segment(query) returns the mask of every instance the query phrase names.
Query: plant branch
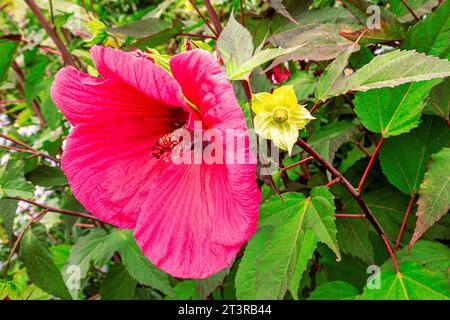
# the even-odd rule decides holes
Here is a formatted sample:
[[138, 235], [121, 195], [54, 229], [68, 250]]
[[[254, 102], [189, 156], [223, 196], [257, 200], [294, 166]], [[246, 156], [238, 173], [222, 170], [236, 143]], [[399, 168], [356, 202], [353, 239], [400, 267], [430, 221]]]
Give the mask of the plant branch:
[[395, 245], [394, 250], [397, 250], [401, 240], [406, 225], [407, 219], [412, 208], [413, 202], [414, 204], [415, 195], [412, 195], [409, 202], [408, 206], [403, 219]]
[[44, 209], [38, 214], [29, 221], [21, 232], [14, 244], [5, 264], [3, 268], [3, 276], [6, 280], [7, 276], [7, 271], [9, 268], [10, 263], [12, 258], [18, 247], [26, 231], [30, 227], [32, 223], [41, 218], [49, 211]]
[[384, 141], [384, 137], [381, 137], [381, 138], [374, 152], [371, 157], [369, 162], [365, 170], [357, 188], [359, 192], [361, 192], [365, 180], [373, 164], [379, 150]]
[[[26, 97], [24, 86], [25, 77], [18, 64], [14, 61], [13, 60], [11, 66], [15, 73], [18, 81], [18, 90], [22, 95], [25, 99]], [[46, 122], [41, 113], [39, 104], [34, 98], [31, 102], [31, 108], [38, 118], [40, 123], [42, 126], [46, 126]]]
[[398, 274], [399, 271], [398, 266], [392, 248], [388, 241], [385, 233], [382, 227], [365, 202], [359, 193], [345, 177], [327, 161], [316, 151], [314, 149], [301, 139], [296, 140], [298, 145], [309, 154], [315, 158], [323, 167], [332, 174], [335, 178], [340, 177], [340, 182], [347, 190], [355, 200], [358, 204], [371, 224], [372, 224], [379, 235], [383, 241], [390, 255], [395, 268]]
[[406, 0], [401, 0], [401, 1], [406, 8], [411, 14], [415, 19], [417, 21], [421, 20], [420, 19], [414, 12], [411, 7], [407, 4]]
[[0, 133], [0, 138], [2, 138], [6, 140], [8, 140], [26, 149], [24, 149], [1, 145], [0, 148], [8, 149], [13, 150], [20, 152], [24, 152], [32, 154], [37, 156], [41, 156], [42, 157], [60, 164], [60, 160], [56, 158], [45, 153], [41, 152], [37, 150], [25, 143], [4, 134]]
[[349, 214], [341, 213], [339, 214], [335, 214], [335, 217], [344, 218], [356, 218], [365, 219], [366, 217], [366, 215], [364, 214]]
[[189, 0], [189, 1], [206, 25], [211, 31], [215, 36], [216, 39], [218, 36], [218, 35], [215, 30], [210, 24], [206, 18], [201, 12], [199, 8], [195, 5], [195, 1], [193, 0]]
[[31, 200], [18, 197], [6, 197], [5, 199], [15, 200], [19, 201], [23, 201], [33, 205], [40, 208], [44, 209], [50, 212], [54, 212], [82, 218], [90, 219], [94, 221], [102, 222], [101, 220], [94, 216], [85, 213], [73, 211], [72, 210], [60, 209], [44, 205]]
[[241, 20], [241, 24], [244, 28], [245, 26], [245, 20], [244, 11], [243, 4], [243, 0], [239, 0], [240, 10]]
[[281, 168], [280, 172], [282, 173], [290, 169], [300, 165], [308, 161], [313, 160], [314, 160], [314, 157], [310, 156], [308, 157], [303, 159], [299, 161], [285, 167]]
[[217, 37], [213, 36], [200, 34], [187, 33], [183, 33], [181, 32], [176, 35], [176, 36], [180, 36], [197, 37], [207, 39], [214, 39]]
[[218, 35], [221, 33], [222, 29], [219, 19], [212, 5], [211, 4], [210, 0], [204, 0], [205, 5], [207, 9], [208, 15], [212, 22], [213, 22], [216, 32], [217, 36]]
[[76, 67], [71, 55], [67, 48], [61, 40], [51, 25], [46, 19], [42, 13], [40, 9], [34, 0], [24, 0], [25, 2], [36, 17], [39, 22], [45, 30], [56, 46], [61, 53], [64, 60], [66, 64], [71, 66]]

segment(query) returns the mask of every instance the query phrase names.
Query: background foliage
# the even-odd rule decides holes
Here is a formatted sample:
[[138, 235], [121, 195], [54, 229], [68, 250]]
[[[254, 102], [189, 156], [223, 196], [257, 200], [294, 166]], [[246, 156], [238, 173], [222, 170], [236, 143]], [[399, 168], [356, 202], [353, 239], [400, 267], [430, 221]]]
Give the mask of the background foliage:
[[[369, 2], [365, 0], [269, 0], [222, 0], [210, 1], [102, 0], [87, 1], [79, 0], [0, 0], [0, 267], [4, 270], [0, 283], [0, 299], [390, 299], [448, 299], [450, 295], [448, 274], [450, 262], [449, 174], [450, 170], [449, 132], [450, 52], [450, 0], [420, 0], [385, 0]], [[318, 118], [299, 134], [318, 154], [311, 154], [300, 142], [290, 157], [283, 153], [280, 168], [271, 178], [261, 178], [260, 185], [263, 193], [258, 230], [229, 268], [203, 280], [183, 280], [172, 278], [155, 267], [143, 256], [130, 231], [120, 230], [93, 220], [73, 196], [59, 165], [59, 159], [70, 127], [50, 99], [49, 90], [55, 74], [64, 64], [71, 64], [96, 76], [88, 51], [93, 44], [132, 49], [152, 49], [156, 59], [193, 47], [219, 52], [250, 126], [252, 113], [247, 103], [251, 93], [269, 91], [283, 84], [293, 84], [297, 97]], [[379, 28], [367, 29], [367, 7], [378, 4], [381, 19]], [[381, 283], [377, 290], [367, 281], [371, 265], [381, 266]], [[383, 232], [373, 226], [359, 200], [363, 202], [383, 228]], [[323, 161], [332, 164], [346, 180], [332, 172]], [[387, 247], [395, 249], [395, 260], [390, 256]], [[298, 163], [309, 153], [314, 157]], [[348, 185], [359, 187], [352, 194]]]

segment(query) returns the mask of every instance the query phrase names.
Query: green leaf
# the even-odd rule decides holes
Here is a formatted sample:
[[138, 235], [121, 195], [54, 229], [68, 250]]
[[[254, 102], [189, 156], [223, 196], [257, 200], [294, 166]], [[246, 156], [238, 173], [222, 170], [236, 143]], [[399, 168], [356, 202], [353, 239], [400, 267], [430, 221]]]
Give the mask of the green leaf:
[[383, 173], [386, 175], [390, 183], [391, 183], [404, 193], [408, 195], [416, 195], [423, 179], [427, 162], [431, 155], [435, 153], [448, 143], [450, 136], [446, 123], [442, 119], [435, 117], [425, 117], [422, 124], [417, 128], [406, 134], [386, 140], [381, 148], [379, 157]]
[[[373, 213], [377, 218], [387, 235], [388, 239], [396, 239], [406, 211], [410, 198], [406, 196], [388, 183], [385, 183], [377, 189], [368, 191], [364, 193], [364, 200]], [[371, 233], [375, 235], [375, 231], [367, 220], [351, 219], [338, 219], [336, 222], [338, 241], [343, 252], [359, 258], [368, 263], [372, 263], [374, 258], [374, 244], [367, 242]], [[361, 214], [361, 208], [354, 199], [344, 200], [342, 212], [348, 213]], [[411, 230], [414, 226], [413, 216], [409, 215], [404, 233], [404, 240], [411, 236]]]
[[130, 276], [125, 268], [121, 264], [112, 265], [105, 279], [102, 284], [100, 291], [100, 295], [103, 300], [130, 300], [134, 297], [135, 290], [137, 283], [135, 279]]
[[263, 64], [275, 58], [290, 53], [298, 48], [291, 48], [287, 49], [277, 48], [262, 50], [258, 47], [255, 51], [251, 34], [248, 30], [235, 20], [234, 16], [232, 14], [227, 24], [221, 33], [217, 42], [218, 49], [227, 69], [228, 77], [232, 80], [245, 80], [254, 69]]
[[309, 144], [315, 148], [326, 160], [332, 162], [337, 151], [343, 144], [349, 141], [361, 132], [360, 127], [348, 121], [337, 121], [320, 127], [320, 130], [316, 130], [309, 140]]
[[424, 106], [424, 100], [438, 80], [415, 83], [404, 84], [394, 88], [385, 88], [370, 90], [366, 92], [357, 92], [354, 101], [355, 107], [355, 111], [365, 127], [371, 131], [382, 134], [385, 138], [405, 133], [418, 126], [422, 110]]
[[313, 189], [309, 198], [305, 198], [302, 194], [294, 193], [287, 193], [283, 194], [285, 205], [276, 197], [269, 199], [261, 206], [261, 212], [259, 224], [260, 229], [249, 242], [239, 266], [236, 278], [236, 292], [238, 299], [282, 299], [288, 289], [296, 299], [301, 276], [306, 268], [307, 263], [316, 247], [317, 241], [325, 242], [336, 254], [340, 260], [339, 250], [337, 246], [336, 231], [334, 224], [334, 208], [333, 197], [325, 187]]
[[254, 51], [254, 47], [251, 34], [248, 30], [235, 20], [234, 15], [231, 15], [227, 24], [221, 33], [217, 43], [218, 50], [228, 70], [233, 70], [247, 61], [252, 57]]
[[155, 267], [142, 253], [140, 249], [137, 245], [130, 230], [117, 230], [113, 235], [119, 239], [117, 248], [120, 254], [123, 263], [128, 273], [140, 283], [151, 287], [169, 295], [173, 294], [172, 288], [171, 288], [167, 274], [166, 274]]
[[10, 160], [5, 166], [0, 167], [0, 197], [13, 197], [30, 198], [33, 196], [33, 192], [34, 188], [23, 176], [23, 164], [18, 161], [14, 161]]
[[55, 104], [54, 104], [50, 94], [46, 94], [44, 99], [43, 100], [40, 105], [41, 112], [46, 122], [48, 127], [52, 130], [54, 130], [58, 129], [61, 124], [62, 117], [62, 113], [58, 110]]
[[362, 299], [450, 299], [450, 289], [448, 286], [448, 263], [450, 256], [450, 249], [446, 246], [439, 243], [427, 241], [418, 241], [412, 249], [404, 248], [396, 253], [397, 262], [399, 263], [401, 274], [396, 274], [392, 263], [389, 259], [381, 266], [381, 289], [369, 290], [366, 286]]
[[273, 9], [283, 16], [287, 18], [291, 21], [296, 24], [298, 24], [288, 11], [284, 5], [283, 2], [283, 0], [269, 0], [269, 3]]
[[[275, 34], [270, 39], [270, 43], [274, 46], [279, 46], [285, 48], [291, 48], [301, 46], [293, 52], [275, 60], [268, 68], [268, 70], [279, 64], [292, 60], [309, 60], [320, 61], [334, 59], [342, 52], [353, 46], [353, 42], [339, 35], [339, 32], [344, 29], [352, 31], [357, 29], [349, 24], [335, 23], [337, 24], [302, 24], [295, 28], [290, 30]], [[353, 48], [355, 51], [359, 50], [359, 45]]]
[[296, 95], [298, 100], [301, 101], [307, 99], [309, 95], [310, 95], [314, 92], [316, 85], [316, 77], [315, 77], [306, 71], [299, 71], [294, 73], [293, 73], [286, 83], [286, 85], [293, 85], [294, 89]]
[[328, 92], [332, 89], [335, 84], [337, 80], [343, 77], [343, 69], [347, 66], [349, 58], [354, 51], [357, 45], [356, 41], [352, 46], [350, 46], [336, 57], [336, 59], [331, 63], [327, 67], [324, 72], [319, 79], [315, 94], [317, 99], [322, 100], [328, 96]]
[[254, 69], [263, 64], [280, 56], [288, 54], [296, 50], [298, 48], [297, 47], [285, 49], [279, 48], [266, 49], [256, 53], [248, 60], [241, 65], [239, 65], [233, 70], [228, 74], [231, 80], [243, 80], [247, 79], [249, 75]]
[[105, 31], [115, 34], [119, 34], [127, 36], [131, 36], [140, 38], [147, 37], [168, 29], [171, 27], [171, 24], [162, 19], [158, 18], [151, 17], [148, 18], [132, 22], [121, 26], [110, 28], [105, 29]]
[[63, 186], [68, 184], [67, 180], [64, 174], [59, 167], [52, 167], [45, 165], [41, 165], [26, 175], [26, 178], [30, 181], [35, 185], [43, 186], [44, 187], [48, 187]]
[[426, 100], [426, 105], [423, 112], [426, 114], [434, 114], [439, 116], [448, 120], [450, 112], [450, 99], [448, 98], [448, 94], [450, 91], [450, 78], [446, 78], [442, 83], [434, 87], [431, 92], [429, 96]]
[[[435, 7], [439, 4], [439, 0], [408, 0], [407, 2], [408, 6], [412, 9], [417, 16], [420, 17], [430, 12]], [[395, 14], [398, 17], [399, 21], [403, 23], [414, 20], [414, 18], [408, 10], [401, 0], [390, 0], [390, 5], [389, 10]]]
[[[111, 258], [117, 248], [117, 241], [115, 237], [101, 229], [94, 229], [85, 236], [78, 239], [72, 247], [68, 261], [65, 270], [72, 266], [76, 266], [80, 268], [80, 278], [84, 279], [93, 264], [101, 266]], [[63, 276], [67, 277], [71, 275], [65, 271]]]
[[71, 299], [71, 296], [65, 284], [62, 276], [55, 264], [53, 257], [48, 248], [46, 237], [46, 230], [44, 226], [39, 224], [33, 224], [25, 233], [20, 246], [20, 256], [26, 267], [28, 276], [33, 283], [50, 294], [63, 299]]
[[402, 49], [411, 50], [413, 49], [419, 52], [422, 52], [434, 56], [446, 59], [450, 59], [450, 45], [448, 40], [450, 37], [450, 1], [446, 0], [438, 8], [425, 19], [421, 21], [409, 29], [405, 39], [402, 45]]
[[326, 282], [318, 286], [311, 294], [307, 300], [355, 300], [359, 294], [358, 290], [355, 287], [348, 283], [343, 281], [333, 281], [329, 282]]
[[362, 300], [448, 300], [450, 297], [450, 289], [448, 285], [448, 275], [442, 272], [423, 269], [420, 264], [409, 263], [400, 266], [401, 273], [398, 274], [391, 272], [384, 271], [380, 273], [381, 281], [379, 289], [370, 289], [365, 286], [363, 295], [361, 297]]
[[2, 83], [5, 79], [7, 75], [7, 72], [10, 66], [13, 59], [14, 54], [18, 46], [19, 42], [14, 40], [8, 39], [0, 39], [0, 52], [2, 52], [1, 56], [0, 57], [0, 83]]
[[169, 40], [179, 33], [184, 27], [184, 25], [181, 21], [177, 20], [173, 20], [172, 25], [170, 28], [161, 31], [146, 37], [140, 38], [125, 46], [124, 49], [129, 50], [136, 48], [146, 50], [149, 48], [153, 48], [159, 45], [169, 42]]
[[349, 91], [365, 91], [378, 88], [387, 87], [394, 87], [405, 83], [422, 81], [446, 77], [450, 75], [450, 61], [441, 59], [412, 51], [403, 51], [398, 50], [377, 56], [367, 64], [350, 76], [338, 79], [333, 87], [323, 99], [327, 98], [345, 93]]
[[207, 278], [203, 279], [197, 279], [193, 280], [196, 291], [196, 295], [197, 299], [202, 300], [206, 300], [211, 293], [218, 287], [222, 284], [225, 278], [229, 272], [229, 269], [227, 268]]
[[373, 247], [369, 237], [369, 232], [372, 232], [371, 227], [365, 219], [347, 219], [343, 218], [336, 221], [337, 233], [337, 238], [342, 252], [346, 253], [359, 258], [368, 264], [373, 264], [375, 261], [375, 257]]
[[412, 238], [409, 245], [411, 246], [436, 222], [450, 209], [450, 186], [449, 182], [450, 164], [450, 148], [443, 148], [440, 152], [432, 156], [428, 170], [425, 174], [424, 180], [420, 186], [419, 195], [416, 227]]
[[[394, 14], [393, 14], [384, 7], [378, 6], [381, 14], [380, 21], [379, 20], [380, 26], [369, 28], [369, 26], [351, 33], [345, 32], [340, 32], [341, 35], [350, 40], [353, 41], [361, 37], [360, 44], [380, 43], [399, 40], [403, 39], [404, 30], [401, 24], [397, 20]], [[343, 0], [342, 2], [363, 25], [367, 24], [369, 17], [373, 15], [374, 11], [368, 11], [369, 6], [373, 5], [372, 3], [364, 0]]]
[[18, 201], [14, 200], [2, 199], [0, 199], [0, 215], [2, 219], [5, 229], [6, 234], [9, 240], [11, 240], [11, 238], [13, 227], [14, 218], [16, 213]]
[[[412, 248], [405, 247], [402, 249], [396, 252], [396, 259], [399, 264], [414, 263], [420, 264], [422, 269], [444, 272], [448, 272], [448, 262], [450, 259], [450, 248], [447, 246], [438, 242], [418, 240]], [[389, 260], [383, 264], [382, 268], [387, 271], [394, 271], [393, 263]]]
[[175, 299], [178, 300], [187, 300], [192, 299], [192, 300], [196, 299], [196, 290], [195, 285], [193, 280], [187, 280], [179, 282], [173, 289], [174, 291], [174, 295], [173, 297], [169, 296], [164, 299], [169, 300]]

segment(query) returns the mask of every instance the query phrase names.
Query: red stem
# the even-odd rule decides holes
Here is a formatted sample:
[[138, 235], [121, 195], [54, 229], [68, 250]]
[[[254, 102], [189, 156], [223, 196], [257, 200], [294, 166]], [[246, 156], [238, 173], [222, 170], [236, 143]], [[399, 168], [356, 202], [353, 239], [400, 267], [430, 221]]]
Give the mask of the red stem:
[[240, 8], [241, 21], [241, 25], [245, 27], [245, 19], [244, 15], [243, 0], [239, 0]]
[[401, 1], [406, 8], [411, 14], [415, 19], [417, 21], [421, 20], [420, 19], [414, 12], [411, 7], [407, 4], [406, 0], [401, 0]]
[[315, 158], [311, 156], [306, 158], [305, 158], [297, 162], [285, 167], [280, 170], [281, 173], [286, 171], [290, 169], [300, 165], [306, 162], [314, 159]]
[[312, 156], [328, 171], [335, 177], [340, 177], [340, 182], [347, 190], [355, 200], [358, 204], [364, 213], [368, 220], [374, 227], [377, 232], [382, 239], [390, 255], [395, 268], [397, 272], [399, 272], [398, 265], [394, 254], [391, 246], [388, 241], [385, 233], [382, 227], [365, 202], [362, 198], [360, 194], [345, 177], [326, 160], [315, 150], [310, 146], [306, 142], [299, 138], [297, 141], [297, 145], [298, 145], [304, 150]]
[[382, 137], [379, 142], [368, 164], [359, 183], [358, 188], [357, 188], [359, 192], [361, 192], [365, 180], [373, 164], [377, 154], [382, 145], [384, 141], [384, 137]]
[[365, 219], [366, 217], [366, 215], [364, 214], [335, 214], [335, 217], [346, 218], [356, 218]]
[[320, 106], [321, 102], [322, 101], [319, 101], [316, 103], [315, 104], [311, 109], [310, 112], [311, 114]]
[[324, 186], [329, 187], [340, 181], [340, 177], [338, 177], [334, 179], [329, 182]]
[[412, 195], [409, 202], [408, 206], [403, 219], [399, 232], [396, 242], [394, 250], [397, 250], [401, 240], [406, 225], [407, 219], [412, 208], [413, 202], [414, 204], [415, 195]]
[[208, 15], [212, 22], [213, 22], [216, 32], [217, 35], [221, 35], [220, 34], [222, 30], [218, 16], [217, 16], [215, 11], [209, 0], [204, 0], [205, 5], [207, 9]]
[[206, 18], [201, 12], [197, 6], [195, 5], [195, 1], [193, 0], [189, 0], [191, 4], [199, 15], [200, 17], [215, 36], [217, 38], [218, 35], [216, 31], [212, 27]]

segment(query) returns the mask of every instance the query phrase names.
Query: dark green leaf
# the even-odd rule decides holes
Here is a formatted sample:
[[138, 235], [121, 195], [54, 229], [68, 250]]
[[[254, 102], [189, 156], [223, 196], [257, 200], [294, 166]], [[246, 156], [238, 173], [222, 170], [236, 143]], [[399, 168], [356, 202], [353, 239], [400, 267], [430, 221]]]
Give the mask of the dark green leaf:
[[49, 251], [46, 239], [46, 231], [44, 225], [33, 224], [31, 228], [27, 230], [21, 242], [20, 251], [20, 255], [27, 269], [27, 273], [31, 281], [39, 287], [50, 294], [63, 299], [71, 299], [71, 296], [65, 284], [62, 276], [55, 264], [51, 252]]
[[31, 181], [35, 185], [43, 186], [44, 187], [48, 187], [63, 186], [68, 184], [67, 180], [64, 174], [59, 167], [52, 167], [45, 165], [41, 165], [26, 175], [27, 180]]
[[100, 290], [100, 295], [103, 300], [129, 300], [133, 298], [135, 290], [137, 283], [135, 279], [130, 276], [125, 268], [121, 264], [112, 265], [104, 281]]
[[379, 156], [383, 172], [391, 183], [407, 195], [415, 195], [418, 191], [423, 179], [427, 163], [431, 155], [438, 151], [450, 141], [450, 133], [445, 122], [441, 119], [436, 117], [425, 117], [422, 124], [417, 128], [406, 134], [386, 140], [381, 148]]

